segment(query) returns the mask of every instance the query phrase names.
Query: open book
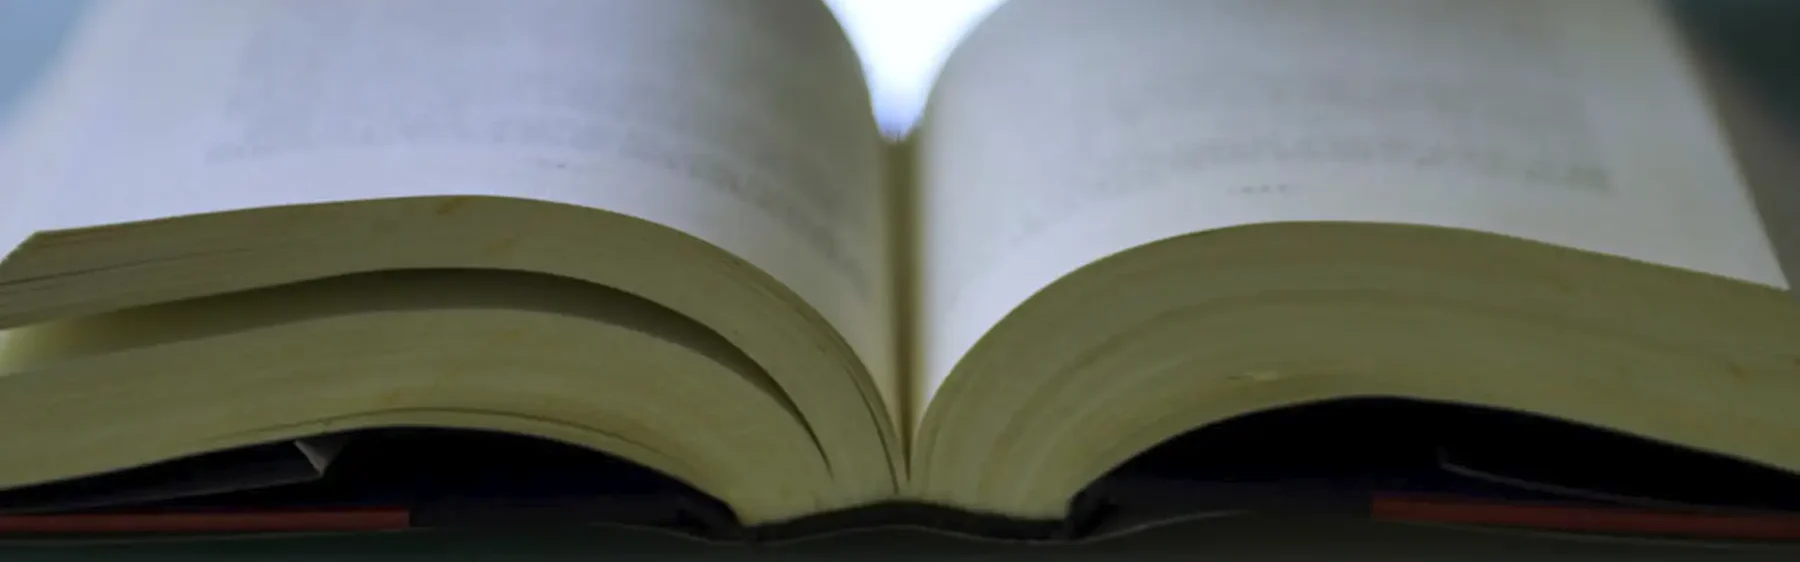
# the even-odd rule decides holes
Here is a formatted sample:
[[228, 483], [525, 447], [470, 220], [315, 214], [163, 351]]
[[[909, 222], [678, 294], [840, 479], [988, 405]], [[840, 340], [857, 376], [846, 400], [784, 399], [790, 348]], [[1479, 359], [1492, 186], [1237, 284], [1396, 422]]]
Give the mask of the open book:
[[608, 452], [674, 477], [721, 500], [748, 526], [885, 501], [910, 501], [1025, 519], [1056, 519], [1083, 486], [1133, 455], [1193, 428], [1269, 408], [1347, 397], [1386, 396], [1503, 408], [1569, 420], [1787, 470], [1800, 469], [1800, 319], [1753, 200], [1679, 34], [1652, 1], [1027, 1], [999, 6], [951, 55], [912, 134], [891, 143], [877, 130], [857, 56], [827, 9], [816, 2], [175, 0], [99, 3], [54, 70], [0, 132], [0, 487], [68, 480], [206, 452], [380, 426], [474, 428], [536, 436]]

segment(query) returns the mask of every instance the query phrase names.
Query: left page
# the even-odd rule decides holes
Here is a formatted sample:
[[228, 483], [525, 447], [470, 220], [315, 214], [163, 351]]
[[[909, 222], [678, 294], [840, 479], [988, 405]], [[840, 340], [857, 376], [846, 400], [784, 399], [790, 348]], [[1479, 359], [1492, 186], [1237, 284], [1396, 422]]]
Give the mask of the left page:
[[858, 353], [882, 386], [892, 387], [882, 150], [855, 56], [825, 8], [813, 2], [554, 0], [507, 1], [173, 0], [96, 2], [73, 43], [77, 53], [52, 81], [59, 90], [28, 111], [62, 120], [52, 133], [9, 142], [8, 149], [61, 155], [54, 165], [36, 165], [8, 190], [32, 191], [32, 208], [20, 226], [41, 232], [258, 207], [410, 196], [489, 195], [545, 200], [603, 209], [667, 225], [719, 246], [768, 272], [819, 311]]

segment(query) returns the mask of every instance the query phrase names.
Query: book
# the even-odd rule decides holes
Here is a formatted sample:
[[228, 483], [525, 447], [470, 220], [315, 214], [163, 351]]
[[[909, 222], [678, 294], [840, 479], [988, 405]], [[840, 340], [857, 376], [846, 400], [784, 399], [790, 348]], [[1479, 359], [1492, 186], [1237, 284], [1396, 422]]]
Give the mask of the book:
[[1637, 1], [1543, 2], [1403, 1], [1013, 2], [995, 9], [950, 55], [912, 132], [890, 141], [877, 129], [858, 56], [825, 6], [810, 2], [175, 0], [98, 3], [32, 97], [0, 131], [0, 329], [0, 489], [52, 485], [205, 454], [383, 428], [450, 428], [526, 435], [605, 452], [668, 476], [719, 502], [737, 524], [753, 528], [893, 502], [1022, 521], [1063, 521], [1083, 488], [1144, 451], [1198, 427], [1288, 406], [1370, 396], [1528, 412], [1793, 473], [1800, 467], [1800, 312], [1694, 55], [1659, 4]]

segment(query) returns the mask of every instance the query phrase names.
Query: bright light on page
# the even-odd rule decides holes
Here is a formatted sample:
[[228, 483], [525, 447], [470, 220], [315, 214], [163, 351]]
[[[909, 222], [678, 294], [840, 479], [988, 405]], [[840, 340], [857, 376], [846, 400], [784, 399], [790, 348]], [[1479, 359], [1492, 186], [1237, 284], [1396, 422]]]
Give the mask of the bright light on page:
[[876, 117], [886, 135], [898, 137], [909, 131], [919, 117], [932, 83], [950, 50], [974, 24], [1004, 0], [825, 0], [845, 28], [861, 59], [872, 95]]

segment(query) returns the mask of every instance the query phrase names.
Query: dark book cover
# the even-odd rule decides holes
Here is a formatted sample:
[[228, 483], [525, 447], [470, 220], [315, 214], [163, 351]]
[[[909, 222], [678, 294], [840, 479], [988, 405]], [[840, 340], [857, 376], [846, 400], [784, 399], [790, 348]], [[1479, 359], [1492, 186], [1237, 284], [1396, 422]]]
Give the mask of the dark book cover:
[[0, 492], [0, 540], [301, 532], [352, 532], [423, 528], [469, 528], [609, 525], [652, 528], [707, 541], [733, 543], [782, 542], [875, 527], [914, 527], [983, 539], [1025, 542], [1095, 541], [1181, 520], [1274, 512], [1469, 525], [1525, 530], [1706, 540], [1800, 541], [1800, 475], [1557, 420], [1498, 410], [1401, 400], [1359, 399], [1321, 403], [1249, 415], [1195, 430], [1141, 454], [1097, 481], [1072, 500], [1068, 517], [1057, 520], [1022, 520], [914, 503], [877, 504], [753, 528], [740, 525], [726, 505], [676, 480], [599, 452], [521, 436], [424, 428], [386, 428], [250, 447], [180, 459], [111, 474]]

